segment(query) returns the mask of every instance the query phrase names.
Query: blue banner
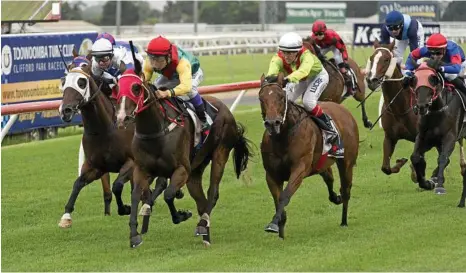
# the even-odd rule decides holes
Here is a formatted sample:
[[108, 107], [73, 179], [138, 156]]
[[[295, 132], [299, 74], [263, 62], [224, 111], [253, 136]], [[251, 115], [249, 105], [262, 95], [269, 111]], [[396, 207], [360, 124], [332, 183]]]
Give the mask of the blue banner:
[[388, 1], [378, 1], [378, 7], [379, 21], [380, 23], [384, 22], [386, 15], [390, 12], [394, 10], [400, 11], [401, 13], [409, 15], [413, 18], [417, 19], [422, 22], [435, 22], [439, 21], [440, 14], [440, 10], [438, 4], [432, 1]]
[[[381, 27], [383, 27], [383, 24], [365, 24], [367, 23], [359, 24], [355, 23], [353, 26], [353, 45], [358, 46], [372, 46], [375, 39], [381, 41]], [[440, 25], [432, 23], [426, 24], [428, 23], [423, 23], [424, 35], [426, 40], [431, 35], [434, 33], [440, 33]]]
[[[39, 101], [61, 99], [62, 94], [59, 88], [60, 80], [66, 70], [65, 63], [70, 63], [73, 57], [73, 47], [81, 55], [86, 55], [91, 48], [93, 42], [97, 36], [98, 32], [74, 32], [72, 33], [59, 33], [2, 35], [2, 74], [1, 78], [2, 84], [2, 105], [33, 101]], [[57, 110], [32, 113], [20, 114], [18, 120], [10, 130], [9, 134], [24, 132], [39, 128], [76, 125], [81, 124], [81, 119], [79, 115], [74, 118], [72, 123], [68, 124], [63, 123], [59, 117]], [[1, 123], [3, 129], [10, 116], [3, 116]]]

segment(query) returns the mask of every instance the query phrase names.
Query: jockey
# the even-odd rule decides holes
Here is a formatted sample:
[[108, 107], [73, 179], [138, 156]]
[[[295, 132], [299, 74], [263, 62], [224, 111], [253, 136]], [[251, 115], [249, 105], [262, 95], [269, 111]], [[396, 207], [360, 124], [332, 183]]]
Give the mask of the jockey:
[[169, 89], [165, 91], [158, 90], [156, 93], [159, 98], [163, 98], [179, 96], [183, 100], [191, 102], [196, 109], [196, 113], [202, 123], [202, 131], [204, 138], [209, 135], [210, 126], [207, 120], [205, 110], [205, 106], [201, 97], [198, 92], [198, 87], [203, 79], [203, 72], [200, 66], [199, 60], [194, 56], [186, 52], [163, 37], [160, 36], [151, 40], [148, 45], [146, 50], [148, 59], [145, 63], [144, 68], [145, 79], [149, 81], [152, 77], [153, 72], [159, 73], [158, 77], [154, 80], [154, 84], [159, 90], [162, 86]]
[[428, 38], [426, 47], [418, 48], [410, 53], [406, 62], [407, 75], [411, 76], [414, 72], [411, 72], [415, 69], [414, 62], [424, 57], [428, 57], [435, 60], [441, 60], [444, 64], [437, 69], [437, 70], [443, 74], [445, 78], [451, 82], [455, 87], [466, 95], [466, 87], [463, 80], [457, 76], [463, 74], [466, 69], [466, 60], [464, 52], [461, 47], [457, 45], [454, 41], [448, 40], [440, 33], [435, 33]]
[[415, 19], [413, 19], [408, 15], [403, 14], [398, 11], [394, 10], [387, 14], [385, 20], [385, 24], [381, 30], [381, 43], [386, 44], [390, 44], [390, 37], [395, 38], [395, 45], [394, 56], [397, 60], [397, 64], [401, 64], [403, 60], [404, 53], [409, 43], [410, 48], [410, 52], [420, 47], [424, 47], [424, 40], [425, 40], [423, 27], [421, 23]]
[[272, 57], [268, 71], [267, 76], [273, 75], [277, 75], [282, 71], [286, 76], [284, 82], [289, 101], [295, 101], [299, 96], [303, 95], [303, 101], [304, 107], [309, 113], [322, 121], [326, 126], [325, 130], [329, 132], [332, 136], [326, 141], [331, 145], [337, 140], [338, 134], [336, 129], [331, 121], [331, 118], [325, 113], [317, 102], [321, 94], [327, 85], [329, 80], [329, 75], [318, 58], [303, 46], [302, 38], [295, 32], [290, 32], [283, 35], [279, 41], [279, 50], [277, 54]]
[[[126, 47], [120, 46], [119, 47], [112, 45], [115, 41], [112, 36], [107, 33], [111, 38], [107, 37], [98, 38], [92, 45], [91, 54], [93, 56], [92, 69], [93, 76], [101, 77], [112, 89], [117, 84], [119, 76], [127, 69], [134, 69], [134, 64], [132, 54]], [[139, 53], [135, 53], [136, 57], [141, 63], [143, 66], [143, 57]]]
[[343, 41], [339, 35], [332, 29], [328, 29], [324, 21], [318, 20], [313, 23], [312, 29], [312, 35], [311, 37], [321, 49], [322, 56], [332, 50], [335, 60], [345, 80], [349, 94], [354, 94], [353, 88], [353, 84], [351, 72], [350, 68], [348, 64], [348, 53], [345, 45]]

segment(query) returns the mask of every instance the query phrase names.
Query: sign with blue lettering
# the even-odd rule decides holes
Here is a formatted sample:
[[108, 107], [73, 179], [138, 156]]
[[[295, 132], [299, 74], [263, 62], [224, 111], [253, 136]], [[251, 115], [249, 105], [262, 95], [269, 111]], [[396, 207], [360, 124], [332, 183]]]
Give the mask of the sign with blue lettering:
[[[64, 61], [70, 63], [73, 57], [73, 47], [81, 55], [86, 55], [91, 48], [93, 42], [97, 36], [97, 32], [75, 32], [71, 33], [18, 34], [12, 35], [2, 35], [2, 49], [1, 53], [2, 63], [2, 73], [1, 77], [2, 87], [2, 105], [23, 102], [61, 99], [62, 95], [60, 88], [60, 78], [64, 76], [66, 69]], [[10, 130], [10, 134], [27, 131], [38, 128], [75, 125], [81, 124], [81, 116], [76, 116], [71, 124], [64, 124], [59, 117], [57, 110], [32, 113], [20, 114], [18, 120]], [[2, 118], [2, 129], [6, 123], [8, 116]]]
[[379, 22], [383, 23], [387, 14], [392, 11], [395, 10], [399, 11], [404, 14], [409, 15], [413, 18], [417, 19], [422, 22], [437, 22], [439, 18], [440, 14], [440, 10], [438, 4], [432, 1], [394, 1], [379, 1], [378, 6]]
[[[380, 41], [381, 39], [381, 27], [383, 27], [383, 24], [354, 24], [353, 29], [353, 45], [358, 46], [371, 46], [376, 39]], [[440, 33], [440, 24], [423, 23], [424, 34], [426, 41], [428, 37], [434, 33]]]

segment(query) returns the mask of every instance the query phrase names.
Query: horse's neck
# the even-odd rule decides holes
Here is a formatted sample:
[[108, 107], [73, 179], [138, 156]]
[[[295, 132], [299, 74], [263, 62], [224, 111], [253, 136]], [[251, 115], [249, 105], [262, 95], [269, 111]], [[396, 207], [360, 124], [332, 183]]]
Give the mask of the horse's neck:
[[137, 114], [136, 119], [136, 132], [140, 134], [155, 134], [160, 132], [164, 129], [165, 123], [164, 118], [159, 107], [159, 103], [152, 103], [152, 105], [147, 109]]
[[295, 128], [298, 123], [303, 119], [302, 115], [307, 115], [306, 111], [303, 109], [298, 109], [299, 106], [295, 105], [290, 102], [288, 102], [288, 110], [286, 116], [285, 124], [284, 124], [282, 134], [284, 136], [288, 136]]
[[[384, 100], [387, 104], [398, 94], [392, 105], [390, 107], [395, 112], [404, 112], [411, 107], [410, 102], [411, 97], [410, 91], [407, 90], [399, 91], [403, 88], [401, 78], [403, 77], [399, 68], [397, 66], [393, 74], [393, 79], [401, 79], [396, 81], [387, 81], [382, 84], [382, 89]], [[400, 94], [397, 93], [400, 92]]]
[[94, 101], [89, 102], [88, 104], [83, 106], [81, 112], [83, 121], [84, 131], [91, 134], [104, 133], [108, 132], [114, 125], [113, 118], [106, 107], [105, 103], [111, 103], [110, 101], [106, 102], [103, 94], [98, 94]]

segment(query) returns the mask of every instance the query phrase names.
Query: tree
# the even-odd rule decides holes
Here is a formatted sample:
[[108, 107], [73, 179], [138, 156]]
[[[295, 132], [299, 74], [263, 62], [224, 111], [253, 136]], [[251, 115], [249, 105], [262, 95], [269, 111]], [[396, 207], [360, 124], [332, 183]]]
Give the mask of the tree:
[[[136, 6], [135, 2], [129, 1], [121, 1], [121, 25], [138, 25], [140, 20], [138, 7]], [[101, 25], [107, 25], [111, 26], [116, 24], [116, 1], [107, 1], [103, 7], [101, 21]]]
[[84, 5], [83, 1], [79, 1], [72, 4], [68, 2], [62, 2], [61, 5], [61, 19], [66, 20], [81, 20], [83, 19], [82, 12]]
[[154, 24], [159, 21], [161, 16], [161, 12], [157, 10], [153, 9], [151, 9], [149, 3], [145, 1], [135, 1], [134, 3], [138, 9], [139, 11], [139, 16], [141, 24]]
[[452, 1], [448, 6], [445, 11], [442, 17], [441, 21], [465, 21], [464, 11], [466, 10], [466, 2], [462, 1]]

